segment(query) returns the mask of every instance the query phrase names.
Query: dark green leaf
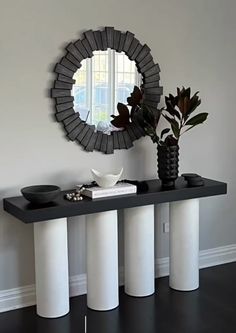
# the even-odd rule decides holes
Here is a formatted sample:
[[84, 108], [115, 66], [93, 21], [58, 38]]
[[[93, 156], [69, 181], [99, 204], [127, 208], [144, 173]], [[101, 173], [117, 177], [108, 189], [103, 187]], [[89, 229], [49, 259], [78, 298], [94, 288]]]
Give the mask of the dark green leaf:
[[[175, 96], [169, 94], [169, 96], [166, 96], [165, 100], [166, 104], [166, 112], [168, 112], [170, 116], [177, 118], [183, 123], [187, 121], [191, 113], [196, 110], [197, 107], [201, 104], [201, 100], [199, 98], [198, 93], [200, 92], [196, 92], [191, 98], [191, 87], [187, 88], [183, 87], [181, 89], [177, 86], [177, 95]], [[178, 106], [178, 108], [175, 107]]]
[[165, 115], [163, 115], [164, 117], [171, 125], [172, 130], [176, 138], [178, 138], [180, 133], [180, 130], [178, 122], [176, 120]]
[[169, 99], [174, 107], [175, 106], [177, 105], [176, 101], [177, 103], [176, 97], [175, 97], [171, 94], [169, 94]]
[[188, 126], [195, 126], [202, 123], [207, 119], [208, 113], [201, 113], [197, 115], [188, 120], [185, 125]]
[[189, 97], [187, 98], [190, 99], [191, 92], [191, 88], [190, 87], [186, 89], [185, 90], [185, 97]]
[[184, 114], [184, 97], [182, 93], [181, 94], [182, 90], [180, 93], [180, 95], [178, 101], [178, 107], [181, 113]]
[[162, 139], [164, 135], [168, 133], [170, 130], [171, 129], [167, 128], [162, 130], [160, 138]]
[[179, 125], [177, 121], [173, 118], [168, 117], [168, 116], [163, 114], [163, 117], [172, 125], [177, 128], [179, 128]]
[[191, 115], [189, 114], [193, 113], [196, 109], [201, 103], [201, 101], [198, 96], [197, 97], [198, 91], [191, 99], [190, 101], [188, 110], [185, 116], [185, 120], [186, 119]]
[[190, 101], [189, 97], [185, 96], [184, 98], [183, 113], [184, 115], [188, 112], [189, 108]]
[[153, 142], [154, 143], [158, 143], [159, 139], [159, 138], [156, 133], [153, 129], [152, 127], [145, 126], [144, 129], [145, 133], [150, 137]]
[[166, 110], [170, 115], [175, 116], [180, 120], [181, 118], [179, 113], [175, 108], [172, 103], [167, 97], [166, 99]]
[[171, 124], [171, 128], [173, 132], [175, 137], [178, 138], [179, 136], [179, 132], [180, 132], [178, 128], [177, 128]]

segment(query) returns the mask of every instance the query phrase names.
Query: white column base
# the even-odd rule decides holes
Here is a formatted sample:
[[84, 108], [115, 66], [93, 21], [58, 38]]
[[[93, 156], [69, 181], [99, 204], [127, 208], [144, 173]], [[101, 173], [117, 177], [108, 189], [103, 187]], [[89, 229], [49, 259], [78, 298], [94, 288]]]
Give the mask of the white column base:
[[69, 312], [69, 293], [68, 270], [68, 255], [67, 232], [67, 221], [66, 217], [61, 219], [53, 220], [35, 223], [34, 228], [35, 264], [36, 282], [36, 291], [37, 313], [39, 316], [47, 318], [56, 318], [64, 315]]
[[181, 291], [189, 291], [197, 289], [199, 286], [199, 200], [196, 199], [187, 200], [170, 203], [170, 277], [169, 279], [171, 288]]
[[94, 310], [102, 311], [114, 309], [119, 305], [118, 274], [118, 241], [117, 218], [117, 210], [87, 215], [86, 217], [87, 231], [87, 303], [88, 307]]
[[124, 209], [124, 269], [125, 293], [131, 296], [142, 297], [152, 295], [155, 291], [154, 247], [154, 204], [146, 206]]

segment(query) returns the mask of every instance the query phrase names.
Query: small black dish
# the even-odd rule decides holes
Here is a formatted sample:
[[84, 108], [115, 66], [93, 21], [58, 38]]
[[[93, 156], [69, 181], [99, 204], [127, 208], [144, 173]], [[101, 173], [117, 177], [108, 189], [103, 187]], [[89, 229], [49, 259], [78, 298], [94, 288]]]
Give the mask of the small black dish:
[[184, 173], [186, 174], [182, 174], [182, 178], [183, 176], [186, 182], [187, 181], [188, 186], [191, 187], [195, 187], [202, 186], [204, 185], [204, 181], [200, 175], [192, 173]]
[[193, 173], [182, 173], [184, 174], [180, 175], [186, 179], [199, 178], [200, 176], [200, 178], [202, 177], [197, 174]]
[[22, 194], [27, 200], [33, 204], [40, 205], [46, 204], [51, 202], [56, 199], [61, 191], [60, 187], [53, 185], [35, 185], [33, 186], [29, 186], [21, 189]]

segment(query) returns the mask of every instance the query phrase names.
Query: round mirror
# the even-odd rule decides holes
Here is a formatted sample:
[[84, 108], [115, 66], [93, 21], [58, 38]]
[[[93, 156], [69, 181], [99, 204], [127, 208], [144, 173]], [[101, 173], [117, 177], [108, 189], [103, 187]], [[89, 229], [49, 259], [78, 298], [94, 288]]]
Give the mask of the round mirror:
[[141, 75], [138, 73], [135, 61], [131, 61], [124, 52], [119, 53], [111, 49], [104, 51], [93, 51], [93, 57], [85, 59], [81, 62], [81, 66], [75, 73], [73, 77], [75, 81], [71, 93], [74, 98], [74, 110], [79, 113], [82, 120], [101, 129], [107, 126], [112, 130], [112, 126], [109, 122], [112, 120], [111, 115], [117, 115], [117, 102], [127, 104], [127, 97], [129, 97], [133, 90], [135, 85], [140, 87], [141, 83]]
[[157, 108], [163, 89], [159, 84], [160, 76], [160, 67], [154, 61], [149, 48], [146, 44], [141, 44], [134, 34], [128, 31], [123, 32], [112, 27], [106, 27], [101, 30], [88, 30], [83, 33], [82, 38], [70, 43], [66, 47], [66, 52], [54, 69], [56, 76], [50, 95], [55, 99], [56, 118], [63, 126], [69, 140], [78, 142], [87, 151], [95, 150], [110, 154], [116, 149], [127, 149], [133, 146], [134, 141], [145, 135], [145, 132], [138, 120], [141, 105], [147, 106], [156, 116], [157, 121], [160, 116], [160, 112]]

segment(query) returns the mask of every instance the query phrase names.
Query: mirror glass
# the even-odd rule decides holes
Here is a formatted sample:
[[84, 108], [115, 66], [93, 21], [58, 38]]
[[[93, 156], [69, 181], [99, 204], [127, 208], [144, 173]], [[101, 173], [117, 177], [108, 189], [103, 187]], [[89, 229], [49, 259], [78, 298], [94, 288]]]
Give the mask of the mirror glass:
[[127, 104], [127, 98], [133, 90], [134, 85], [140, 86], [141, 82], [141, 76], [138, 72], [134, 61], [131, 61], [123, 52], [119, 53], [109, 48], [107, 51], [94, 51], [94, 55], [92, 58], [84, 59], [81, 63], [81, 68], [77, 70], [73, 77], [76, 81], [71, 92], [74, 97], [74, 111], [80, 113], [80, 118], [89, 124], [94, 125], [100, 130], [98, 126], [106, 126], [112, 120], [111, 115], [117, 115], [117, 103], [119, 102]]

